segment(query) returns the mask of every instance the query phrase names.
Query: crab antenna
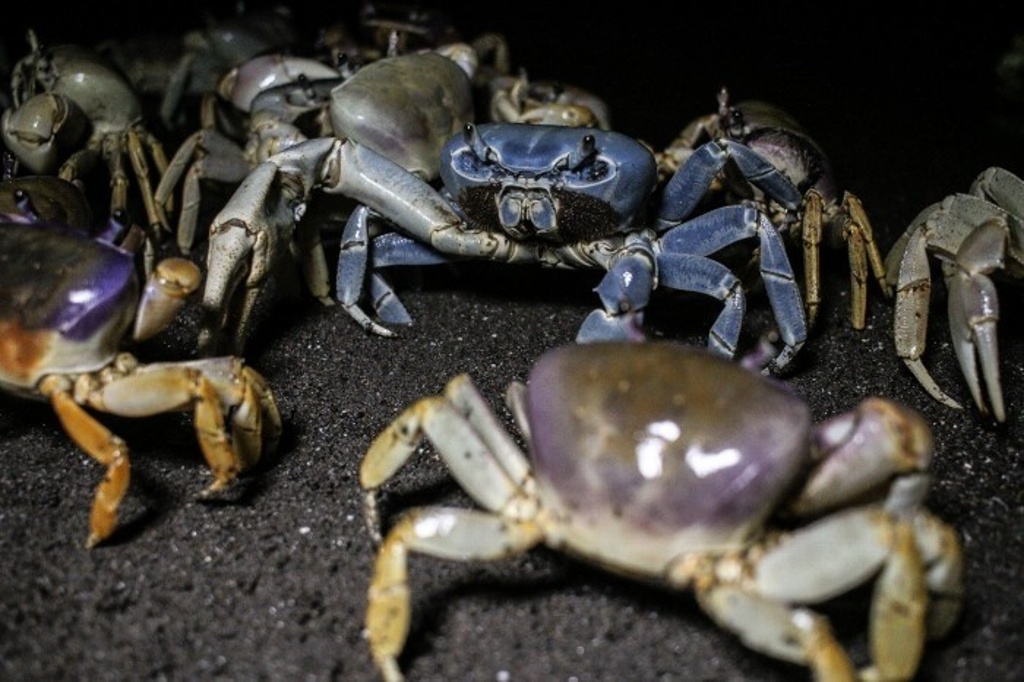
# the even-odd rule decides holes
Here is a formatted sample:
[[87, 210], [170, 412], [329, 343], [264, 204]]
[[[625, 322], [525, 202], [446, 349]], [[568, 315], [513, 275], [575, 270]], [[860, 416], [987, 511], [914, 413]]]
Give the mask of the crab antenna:
[[474, 124], [470, 123], [464, 126], [463, 131], [464, 137], [467, 144], [478, 158], [487, 161], [492, 161], [497, 155], [492, 148], [484, 143]]
[[586, 134], [581, 139], [579, 146], [571, 153], [567, 159], [568, 167], [573, 169], [577, 168], [592, 158], [596, 153], [596, 140], [594, 134]]

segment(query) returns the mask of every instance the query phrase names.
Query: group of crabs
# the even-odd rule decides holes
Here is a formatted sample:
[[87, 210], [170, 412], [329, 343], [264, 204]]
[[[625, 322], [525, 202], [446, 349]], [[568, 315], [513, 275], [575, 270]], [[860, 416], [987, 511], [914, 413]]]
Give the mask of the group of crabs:
[[[956, 408], [923, 366], [933, 256], [946, 279], [952, 340], [975, 404], [999, 422], [1006, 420], [998, 372], [996, 279], [1024, 276], [1024, 182], [1000, 167], [985, 169], [970, 188], [923, 209], [883, 260], [859, 199], [837, 188], [826, 155], [790, 116], [765, 102], [733, 103], [722, 89], [715, 112], [691, 122], [664, 152], [611, 128], [606, 105], [585, 89], [511, 73], [508, 47], [497, 33], [463, 41], [447, 19], [420, 7], [365, 5], [356, 31], [338, 24], [320, 32], [316, 54], [298, 55], [288, 11], [241, 15], [190, 34], [169, 66], [107, 47], [43, 44], [30, 32], [30, 52], [15, 65], [1, 127], [7, 152], [0, 210], [0, 388], [49, 401], [73, 441], [108, 469], [92, 501], [89, 547], [111, 536], [131, 470], [127, 447], [85, 408], [132, 417], [190, 408], [216, 493], [275, 447], [283, 424], [265, 379], [241, 359], [258, 297], [271, 275], [296, 267], [314, 297], [339, 307], [370, 333], [388, 337], [412, 319], [386, 277], [386, 269], [472, 260], [601, 271], [598, 307], [583, 321], [575, 342], [542, 355], [526, 383], [511, 385], [505, 399], [521, 435], [512, 436], [465, 374], [407, 409], [372, 443], [360, 469], [368, 522], [378, 548], [365, 621], [371, 653], [384, 679], [397, 680], [411, 612], [406, 563], [410, 551], [461, 560], [504, 558], [543, 543], [628, 576], [693, 590], [709, 616], [758, 652], [810, 667], [819, 679], [906, 679], [915, 675], [925, 639], [944, 635], [956, 622], [963, 592], [958, 534], [924, 507], [933, 445], [930, 429], [912, 409], [875, 397], [819, 426], [811, 424], [808, 407], [776, 376], [802, 348], [819, 307], [819, 250], [823, 240], [846, 245], [850, 266], [853, 328], [864, 327], [868, 282], [895, 299], [895, 350], [931, 395]], [[427, 439], [481, 510], [423, 507], [404, 516], [381, 537], [375, 494]], [[704, 350], [645, 338], [643, 315], [652, 295], [664, 288], [707, 295], [723, 303]], [[870, 580], [875, 581], [870, 620], [871, 663], [858, 670], [823, 616], [807, 609]], [[202, 285], [198, 359], [143, 364], [124, 348], [161, 331]], [[720, 256], [755, 242], [744, 261], [755, 265], [777, 323], [778, 348], [763, 344], [735, 359], [753, 270], [736, 272]], [[200, 126], [168, 160], [142, 102], [156, 92], [162, 129], [181, 129], [185, 103], [198, 102]], [[216, 184], [233, 192], [209, 223], [204, 272], [189, 258]], [[109, 178], [109, 222], [97, 226], [87, 190], [98, 169]], [[333, 291], [322, 234], [331, 219], [342, 223]], [[789, 260], [790, 244], [802, 244], [804, 280], [799, 283]], [[747, 405], [742, 423], [729, 422], [717, 405]], [[164, 258], [167, 234], [175, 234], [177, 255]], [[134, 196], [146, 220], [129, 220]]]

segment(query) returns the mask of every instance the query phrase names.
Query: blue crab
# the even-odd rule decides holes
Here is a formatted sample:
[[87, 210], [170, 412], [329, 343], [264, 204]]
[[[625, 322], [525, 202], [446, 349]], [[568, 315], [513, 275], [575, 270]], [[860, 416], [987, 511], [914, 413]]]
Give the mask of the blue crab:
[[887, 299], [892, 293], [870, 221], [860, 199], [850, 191], [840, 191], [830, 160], [818, 144], [792, 116], [775, 105], [760, 101], [730, 103], [727, 88], [719, 90], [717, 112], [696, 119], [687, 125], [672, 143], [658, 155], [660, 173], [671, 174], [708, 139], [727, 138], [752, 149], [781, 171], [797, 188], [804, 198], [800, 210], [794, 214], [785, 207], [780, 211], [772, 207], [772, 198], [751, 185], [733, 168], [727, 167], [718, 182], [729, 192], [730, 200], [752, 200], [771, 213], [785, 235], [801, 244], [804, 264], [805, 301], [809, 326], [815, 325], [820, 303], [820, 253], [822, 241], [832, 248], [846, 246], [850, 268], [850, 325], [857, 330], [865, 328], [868, 282], [873, 279]]
[[[412, 606], [407, 562], [415, 553], [457, 561], [501, 560], [544, 545], [613, 572], [676, 590], [691, 589], [712, 619], [759, 653], [809, 667], [819, 680], [912, 679], [927, 639], [944, 636], [956, 623], [961, 607], [963, 558], [957, 532], [924, 507], [933, 442], [929, 427], [915, 411], [881, 398], [868, 398], [853, 410], [813, 426], [806, 403], [781, 381], [757, 372], [757, 354], [735, 363], [702, 349], [665, 342], [632, 343], [611, 342], [564, 346], [541, 356], [525, 384], [512, 383], [505, 398], [530, 452], [527, 458], [467, 374], [452, 378], [441, 395], [423, 398], [405, 409], [369, 446], [359, 472], [370, 530], [379, 547], [368, 592], [365, 628], [371, 654], [384, 680], [402, 680], [398, 660], [408, 636]], [[482, 509], [428, 506], [406, 511], [381, 539], [376, 497], [381, 489], [425, 442], [434, 448], [460, 486]], [[860, 671], [834, 634], [827, 618], [809, 607], [874, 581], [869, 623], [870, 662]]]
[[[394, 333], [361, 309], [367, 285], [382, 321], [403, 324], [409, 317], [378, 271], [385, 267], [474, 259], [565, 268], [597, 268], [607, 272], [596, 288], [603, 305], [584, 320], [577, 338], [582, 341], [610, 338], [642, 338], [642, 316], [652, 290], [659, 286], [702, 293], [723, 301], [723, 309], [712, 327], [709, 344], [727, 356], [735, 352], [745, 311], [745, 295], [738, 277], [710, 255], [749, 238], [760, 242], [761, 270], [784, 347], [774, 362], [776, 368], [785, 368], [807, 339], [802, 300], [781, 237], [768, 216], [757, 207], [736, 205], [696, 214], [695, 210], [721, 168], [731, 159], [771, 197], [795, 209], [801, 198], [795, 187], [771, 165], [748, 148], [728, 140], [715, 140], [699, 150], [664, 187], [652, 229], [644, 212], [656, 187], [656, 160], [645, 145], [621, 133], [596, 129], [514, 123], [468, 125], [446, 143], [438, 157], [443, 192], [365, 143], [349, 138], [320, 138], [295, 145], [258, 166], [213, 221], [212, 235], [239, 235], [247, 246], [255, 233], [269, 242], [293, 230], [296, 212], [319, 191], [348, 197], [359, 203], [343, 232], [337, 279], [337, 295], [344, 309], [371, 332], [386, 335]], [[235, 331], [234, 343], [244, 342], [228, 313], [242, 281], [250, 290], [267, 268], [255, 259], [248, 273], [241, 269], [251, 248], [221, 255], [212, 251], [204, 302], [209, 316], [202, 331], [201, 345], [221, 342], [229, 330]]]
[[895, 287], [894, 337], [897, 352], [914, 376], [933, 398], [957, 410], [962, 406], [938, 386], [920, 359], [925, 351], [931, 287], [931, 255], [939, 260], [948, 291], [948, 321], [956, 356], [975, 404], [983, 414], [990, 414], [1000, 423], [1006, 418], [999, 368], [997, 329], [999, 304], [995, 280], [1020, 284], [1024, 277], [1024, 180], [1003, 168], [993, 167], [980, 172], [967, 193], [953, 194], [921, 211], [889, 251], [885, 264], [890, 284]]
[[0, 390], [20, 397], [48, 401], [71, 440], [107, 470], [94, 495], [86, 545], [91, 548], [109, 537], [116, 529], [118, 508], [130, 481], [130, 459], [127, 444], [90, 414], [92, 410], [133, 418], [174, 411], [193, 410], [197, 438], [215, 480], [203, 491], [206, 496], [225, 488], [243, 471], [276, 446], [282, 423], [271, 391], [262, 376], [238, 358], [229, 356], [192, 361], [140, 363], [132, 353], [120, 351], [125, 342], [146, 340], [165, 328], [200, 282], [199, 269], [187, 259], [173, 258], [159, 261], [144, 285], [140, 284], [134, 252], [110, 242], [93, 238], [78, 228], [41, 219], [25, 193], [15, 190], [19, 210], [0, 221]]

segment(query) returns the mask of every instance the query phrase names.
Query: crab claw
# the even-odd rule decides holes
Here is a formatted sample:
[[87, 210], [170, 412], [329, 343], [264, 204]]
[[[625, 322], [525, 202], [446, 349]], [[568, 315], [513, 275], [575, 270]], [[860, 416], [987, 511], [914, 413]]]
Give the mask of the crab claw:
[[32, 96], [17, 108], [9, 108], [3, 112], [2, 125], [4, 143], [33, 174], [55, 174], [61, 162], [61, 150], [86, 136], [88, 122], [81, 110], [70, 100], [64, 96], [48, 93], [43, 93]]
[[[283, 200], [277, 165], [265, 162], [254, 169], [238, 189], [236, 196], [216, 217], [210, 227], [206, 281], [202, 304], [204, 315], [199, 341], [199, 353], [203, 356], [231, 353], [241, 354], [251, 317], [262, 285], [292, 240], [295, 219], [288, 202]], [[254, 211], [253, 206], [264, 207]]]
[[198, 287], [201, 281], [201, 273], [197, 265], [184, 258], [169, 258], [158, 263], [148, 279], [141, 297], [133, 334], [134, 338], [140, 341], [150, 338], [168, 326], [179, 312], [187, 299]]
[[[999, 314], [997, 290], [988, 275], [1003, 268], [1008, 227], [1003, 217], [993, 217], [975, 228], [961, 244], [956, 257], [956, 270], [948, 278], [948, 316], [954, 348], [962, 371], [976, 405], [984, 414], [990, 411], [998, 422], [1006, 421], [998, 363], [998, 351], [996, 331]], [[979, 366], [987, 391], [987, 406], [982, 390]]]
[[655, 287], [655, 258], [648, 245], [637, 240], [627, 246], [595, 289], [602, 302], [603, 308], [592, 311], [585, 320], [577, 335], [577, 341], [581, 343], [603, 340], [643, 341], [647, 338], [643, 330], [643, 312], [649, 302], [651, 293]]
[[225, 352], [237, 352], [244, 336], [243, 330], [248, 315], [243, 312], [250, 295], [237, 291], [246, 280], [251, 261], [254, 241], [248, 230], [239, 225], [222, 225], [215, 233], [212, 229], [208, 253], [208, 269], [202, 303], [203, 319], [198, 344], [199, 356], [221, 355]]

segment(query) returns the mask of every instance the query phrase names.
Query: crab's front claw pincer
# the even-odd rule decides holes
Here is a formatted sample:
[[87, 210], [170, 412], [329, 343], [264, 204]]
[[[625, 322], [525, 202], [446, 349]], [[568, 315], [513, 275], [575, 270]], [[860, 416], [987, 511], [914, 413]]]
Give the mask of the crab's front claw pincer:
[[208, 253], [208, 270], [203, 294], [198, 351], [200, 358], [221, 355], [242, 351], [239, 346], [244, 345], [244, 333], [239, 329], [240, 301], [249, 298], [249, 293], [239, 291], [247, 277], [253, 244], [250, 234], [243, 226], [227, 224], [211, 231]]
[[197, 290], [202, 278], [199, 268], [189, 260], [175, 257], [166, 259], [158, 263], [148, 278], [141, 297], [136, 317], [133, 336], [138, 341], [150, 338], [164, 329], [170, 324], [181, 309], [190, 295]]
[[[994, 217], [977, 227], [962, 243], [957, 253], [955, 271], [947, 278], [948, 294], [948, 316], [952, 341], [962, 371], [976, 405], [982, 413], [987, 413], [990, 406], [993, 417], [1000, 422], [1006, 421], [998, 362], [997, 325], [999, 317], [998, 297], [995, 285], [988, 275], [1003, 268], [1008, 227], [1002, 217]], [[988, 406], [982, 392], [981, 381], [983, 377], [987, 390]]]
[[642, 341], [646, 338], [642, 328], [644, 310], [648, 304], [655, 285], [655, 256], [648, 246], [636, 243], [627, 247], [625, 253], [614, 262], [605, 276], [594, 290], [601, 298], [603, 309], [594, 310], [586, 319], [577, 334], [577, 342], [585, 343], [595, 341], [617, 340]]
[[297, 217], [291, 201], [286, 199], [280, 178], [281, 168], [269, 160], [259, 165], [252, 171], [211, 224], [208, 249], [206, 281], [202, 300], [203, 316], [199, 341], [199, 354], [205, 356], [242, 353], [252, 313], [264, 282], [291, 242]]
[[50, 93], [40, 93], [29, 98], [18, 107], [9, 108], [4, 111], [0, 127], [5, 145], [18, 159], [27, 168], [34, 174], [46, 175], [55, 174], [60, 166], [62, 155], [78, 141], [87, 137], [88, 120], [80, 109], [67, 97]]

